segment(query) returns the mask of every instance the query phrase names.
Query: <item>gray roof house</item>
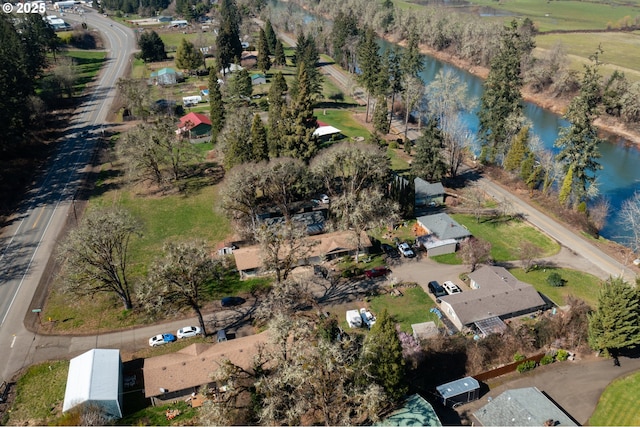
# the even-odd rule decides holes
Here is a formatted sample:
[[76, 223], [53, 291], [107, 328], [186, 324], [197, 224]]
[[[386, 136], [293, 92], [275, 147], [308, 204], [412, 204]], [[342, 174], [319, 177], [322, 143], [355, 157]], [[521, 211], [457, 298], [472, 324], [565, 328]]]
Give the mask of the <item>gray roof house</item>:
[[395, 411], [376, 425], [381, 426], [434, 426], [441, 427], [442, 425], [431, 404], [418, 394], [413, 394], [407, 398], [403, 407]]
[[440, 240], [454, 239], [460, 241], [472, 236], [469, 230], [459, 224], [455, 220], [445, 213], [437, 213], [439, 214], [427, 215], [418, 217], [417, 220], [418, 224], [427, 231], [427, 234], [433, 234]]
[[507, 390], [478, 410], [473, 415], [482, 426], [577, 426], [578, 424], [568, 415], [557, 406], [551, 400], [535, 387]]
[[414, 178], [415, 194], [415, 205], [416, 209], [432, 205], [440, 205], [444, 203], [445, 190], [443, 186], [440, 182], [434, 183], [430, 183], [420, 178]]
[[501, 320], [537, 311], [545, 307], [546, 303], [534, 287], [517, 279], [504, 268], [495, 266], [483, 266], [468, 275], [472, 290], [441, 297], [441, 310], [454, 325], [460, 330], [465, 326], [475, 325], [484, 336], [507, 328]]

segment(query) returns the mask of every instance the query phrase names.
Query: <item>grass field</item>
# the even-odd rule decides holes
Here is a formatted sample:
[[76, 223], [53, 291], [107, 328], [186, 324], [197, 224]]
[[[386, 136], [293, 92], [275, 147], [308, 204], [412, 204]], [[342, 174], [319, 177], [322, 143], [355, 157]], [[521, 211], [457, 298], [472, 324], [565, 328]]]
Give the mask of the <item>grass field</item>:
[[[595, 276], [575, 270], [555, 268], [541, 268], [525, 273], [523, 269], [518, 268], [509, 270], [515, 277], [524, 282], [531, 284], [540, 292], [560, 306], [565, 304], [565, 296], [572, 295], [586, 301], [590, 306], [595, 308], [597, 305], [597, 297], [600, 286], [601, 280]], [[565, 282], [564, 286], [560, 287], [553, 287], [547, 283], [547, 277], [553, 272], [558, 272]]]
[[508, 221], [496, 220], [497, 221], [485, 218], [478, 222], [472, 215], [453, 214], [452, 217], [461, 224], [467, 227], [474, 236], [487, 241], [492, 244], [491, 254], [494, 260], [500, 262], [520, 259], [519, 252], [519, 247], [521, 243], [527, 241], [532, 243], [541, 249], [541, 257], [551, 256], [560, 250], [560, 246], [554, 241], [525, 222], [513, 219]]
[[640, 373], [635, 373], [626, 377], [616, 380], [609, 385], [600, 397], [598, 404], [587, 425], [596, 426], [600, 425], [621, 426], [636, 426], [640, 425], [640, 407], [638, 404], [638, 397], [640, 394]]
[[359, 137], [367, 138], [371, 135], [368, 130], [361, 126], [359, 122], [352, 118], [353, 111], [346, 109], [316, 109], [315, 114], [318, 120], [340, 129], [342, 134], [350, 138]]
[[390, 294], [386, 294], [373, 297], [370, 301], [370, 307], [374, 314], [380, 314], [385, 308], [397, 324], [400, 324], [401, 330], [408, 333], [412, 333], [411, 324], [420, 323], [430, 321], [439, 322], [437, 316], [429, 311], [430, 308], [435, 307], [435, 303], [424, 291], [420, 286], [402, 290], [404, 296], [394, 296]]
[[[498, 2], [494, 0], [470, 0], [474, 4], [489, 7], [499, 10], [507, 11], [521, 17], [530, 17], [542, 32], [561, 29], [566, 30], [595, 29], [617, 28], [625, 19], [634, 18], [640, 13], [637, 2], [613, 4], [609, 2], [565, 1], [516, 0]], [[511, 19], [510, 16], [504, 19]]]
[[103, 64], [105, 62], [107, 53], [104, 51], [78, 50], [69, 50], [62, 53], [61, 55], [72, 59], [77, 71], [77, 80], [74, 86], [74, 91], [78, 93], [82, 92], [90, 82], [95, 79]]
[[49, 425], [61, 412], [67, 380], [69, 361], [57, 361], [53, 362], [47, 362], [29, 367], [26, 372], [17, 382], [16, 386], [17, 394], [6, 425]]
[[593, 54], [600, 45], [604, 51], [598, 59], [603, 62], [601, 69], [601, 75], [609, 75], [616, 69], [624, 72], [631, 81], [640, 81], [640, 34], [630, 33], [613, 32], [611, 33], [601, 33], [587, 34], [581, 33], [559, 34], [544, 34], [536, 36], [536, 44], [538, 48], [535, 52], [538, 56], [542, 54], [542, 50], [551, 49], [556, 43], [561, 43], [572, 61], [572, 68], [582, 71], [582, 64], [589, 63], [588, 57]]

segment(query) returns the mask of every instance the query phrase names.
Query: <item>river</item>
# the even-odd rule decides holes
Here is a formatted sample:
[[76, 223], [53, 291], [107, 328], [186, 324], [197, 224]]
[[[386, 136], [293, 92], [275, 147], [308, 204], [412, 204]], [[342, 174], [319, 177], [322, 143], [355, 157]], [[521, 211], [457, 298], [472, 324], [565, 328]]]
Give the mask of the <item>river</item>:
[[[604, 168], [597, 172], [597, 182], [600, 193], [608, 199], [611, 206], [611, 210], [601, 234], [605, 238], [624, 244], [631, 234], [629, 229], [620, 221], [620, 210], [624, 202], [633, 196], [635, 191], [640, 191], [640, 150], [637, 146], [617, 137], [611, 137], [600, 145], [601, 157], [598, 161]], [[529, 102], [524, 102], [524, 112], [532, 127], [531, 132], [538, 137], [544, 147], [557, 154], [558, 150], [554, 146], [561, 128], [567, 126], [567, 122], [558, 115]], [[478, 103], [483, 91], [483, 80], [467, 71], [427, 55], [423, 55], [423, 71], [420, 76], [427, 86], [442, 68], [455, 74], [460, 80], [466, 84], [469, 97], [477, 99]], [[464, 124], [475, 135], [478, 129], [477, 110], [462, 116]], [[306, 21], [317, 19], [288, 1], [286, 6], [289, 12], [293, 11], [304, 14]], [[390, 43], [380, 39], [381, 50], [387, 49], [391, 47]], [[275, 8], [281, 4], [277, 2]]]

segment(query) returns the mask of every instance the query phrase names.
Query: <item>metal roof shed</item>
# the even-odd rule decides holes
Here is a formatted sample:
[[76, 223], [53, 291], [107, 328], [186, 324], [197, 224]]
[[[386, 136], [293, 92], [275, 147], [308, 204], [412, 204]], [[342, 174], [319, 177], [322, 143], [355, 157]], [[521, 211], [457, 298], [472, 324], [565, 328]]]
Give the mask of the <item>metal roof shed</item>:
[[79, 405], [94, 404], [104, 408], [106, 414], [114, 418], [122, 418], [122, 365], [118, 349], [94, 349], [73, 358], [70, 362], [63, 406], [63, 413]]
[[443, 405], [453, 407], [479, 399], [479, 392], [480, 386], [478, 381], [472, 377], [465, 377], [436, 387], [437, 392], [441, 395]]

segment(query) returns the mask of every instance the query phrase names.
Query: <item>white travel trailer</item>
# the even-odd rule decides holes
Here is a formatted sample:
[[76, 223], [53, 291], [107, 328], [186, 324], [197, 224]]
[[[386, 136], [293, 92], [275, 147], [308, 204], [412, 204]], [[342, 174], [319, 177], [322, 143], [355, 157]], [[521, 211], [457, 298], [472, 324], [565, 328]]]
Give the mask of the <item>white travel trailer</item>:
[[198, 104], [203, 101], [202, 100], [202, 96], [189, 96], [181, 98], [183, 99], [183, 105], [184, 107], [193, 106]]
[[362, 318], [358, 310], [348, 310], [346, 313], [346, 319], [349, 326], [349, 327], [354, 328], [358, 328], [362, 326]]

